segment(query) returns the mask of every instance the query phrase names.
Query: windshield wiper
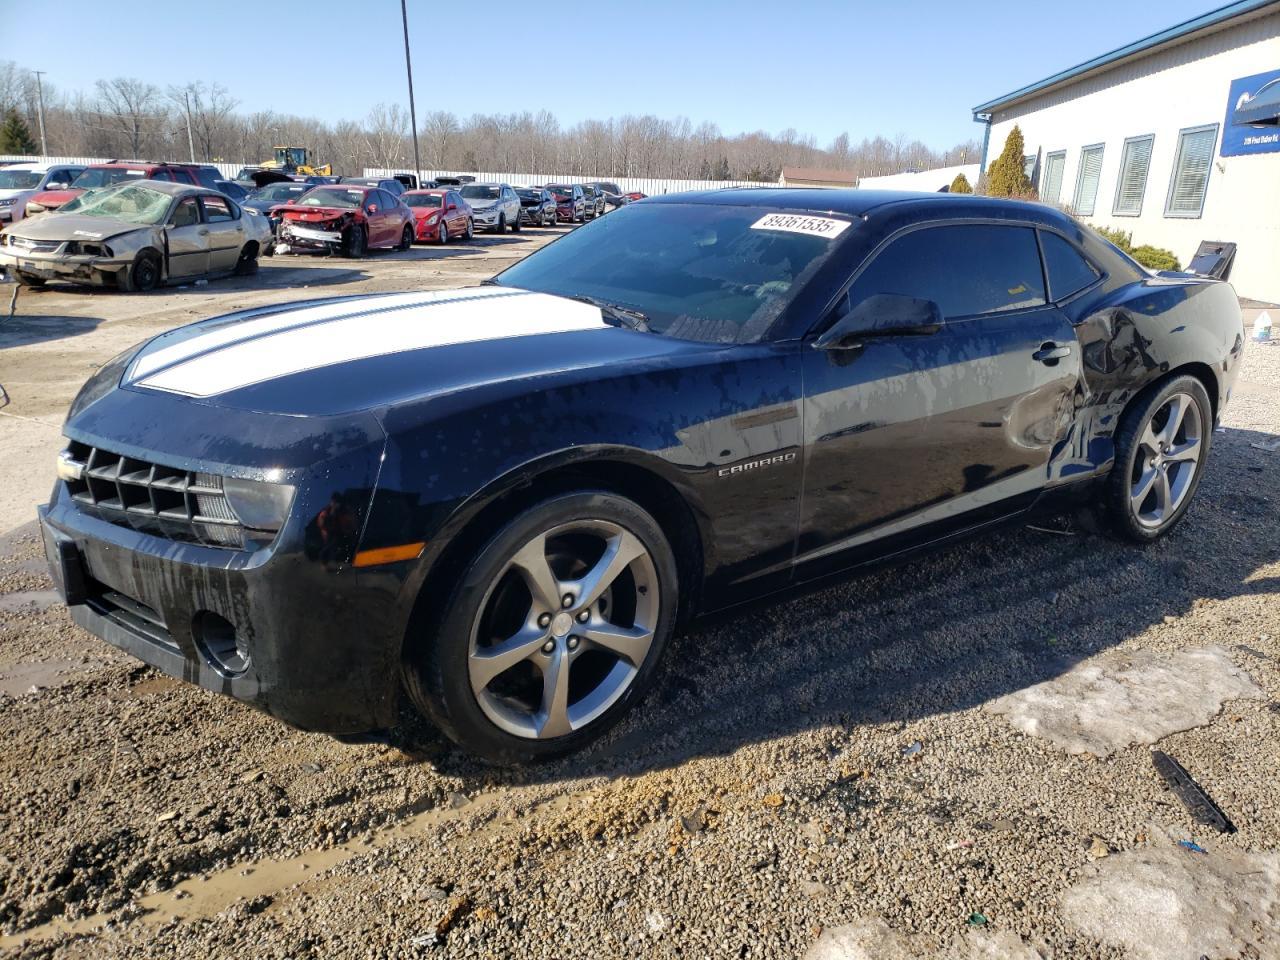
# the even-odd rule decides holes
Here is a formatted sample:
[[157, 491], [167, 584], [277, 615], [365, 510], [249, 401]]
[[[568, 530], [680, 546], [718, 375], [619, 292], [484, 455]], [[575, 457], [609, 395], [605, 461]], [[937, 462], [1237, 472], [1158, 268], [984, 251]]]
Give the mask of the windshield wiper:
[[588, 303], [600, 309], [605, 319], [613, 321], [626, 328], [640, 332], [651, 332], [649, 318], [642, 312], [627, 308], [596, 298], [584, 295], [576, 295], [568, 298], [581, 302]]

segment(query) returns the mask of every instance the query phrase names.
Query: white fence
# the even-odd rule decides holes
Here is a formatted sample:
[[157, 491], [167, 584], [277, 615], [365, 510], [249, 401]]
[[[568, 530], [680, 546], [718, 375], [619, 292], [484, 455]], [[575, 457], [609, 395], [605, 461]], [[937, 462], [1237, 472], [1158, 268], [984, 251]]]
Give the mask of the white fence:
[[[684, 191], [718, 189], [730, 187], [776, 187], [777, 183], [727, 180], [693, 180], [673, 179], [570, 175], [549, 173], [526, 173], [471, 171], [423, 170], [419, 172], [419, 180], [429, 180], [441, 176], [474, 176], [478, 181], [507, 183], [515, 186], [554, 183], [582, 183], [597, 180], [603, 180], [617, 184], [624, 193], [637, 191], [653, 196]], [[398, 173], [410, 172], [408, 168], [364, 168], [364, 177], [386, 177]]]
[[[64, 156], [52, 156], [46, 157], [26, 155], [16, 155], [0, 154], [0, 161], [13, 161], [84, 166], [92, 164], [112, 162], [122, 158], [124, 162], [132, 162], [135, 158], [70, 157]], [[207, 164], [218, 169], [225, 179], [232, 179], [238, 171], [247, 165], [257, 165], [251, 164], [220, 162], [214, 162]], [[185, 163], [189, 161], [177, 160], [171, 160], [166, 162], [179, 163]]]

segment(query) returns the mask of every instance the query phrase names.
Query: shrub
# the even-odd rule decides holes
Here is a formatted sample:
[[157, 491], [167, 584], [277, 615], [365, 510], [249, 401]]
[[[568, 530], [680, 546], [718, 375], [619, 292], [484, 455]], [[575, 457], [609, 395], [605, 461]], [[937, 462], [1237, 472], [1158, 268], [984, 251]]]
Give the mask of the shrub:
[[959, 173], [952, 182], [949, 189], [951, 193], [969, 194], [973, 194], [973, 189], [966, 177], [963, 173]]
[[1178, 271], [1182, 269], [1180, 262], [1170, 250], [1146, 244], [1137, 247], [1133, 246], [1131, 232], [1103, 227], [1092, 228], [1100, 235], [1144, 266], [1157, 271], [1166, 270]]
[[987, 195], [994, 197], [1010, 197], [1028, 199], [1033, 199], [1036, 195], [1034, 188], [1024, 169], [1024, 158], [1025, 142], [1019, 126], [1015, 125], [1008, 136], [1002, 153], [990, 166], [987, 173]]

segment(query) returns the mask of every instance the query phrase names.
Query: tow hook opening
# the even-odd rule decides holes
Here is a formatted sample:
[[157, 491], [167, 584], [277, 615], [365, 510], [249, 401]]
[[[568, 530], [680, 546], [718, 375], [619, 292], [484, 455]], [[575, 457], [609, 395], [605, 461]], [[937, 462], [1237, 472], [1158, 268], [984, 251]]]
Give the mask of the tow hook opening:
[[196, 645], [211, 665], [222, 674], [232, 676], [243, 673], [249, 665], [250, 657], [246, 644], [229, 620], [211, 611], [199, 611], [193, 619], [192, 630]]

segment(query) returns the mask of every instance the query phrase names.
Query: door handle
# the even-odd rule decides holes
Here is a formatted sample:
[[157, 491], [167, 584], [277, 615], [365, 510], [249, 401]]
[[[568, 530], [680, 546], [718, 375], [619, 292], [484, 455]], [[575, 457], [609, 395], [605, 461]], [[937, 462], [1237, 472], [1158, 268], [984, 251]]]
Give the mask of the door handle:
[[197, 231], [200, 236], [206, 236], [209, 234], [209, 230], [207, 228], [203, 228]]
[[1051, 365], [1055, 364], [1059, 360], [1068, 357], [1071, 353], [1070, 346], [1057, 344], [1051, 341], [1042, 344], [1041, 348], [1032, 354], [1034, 360]]

